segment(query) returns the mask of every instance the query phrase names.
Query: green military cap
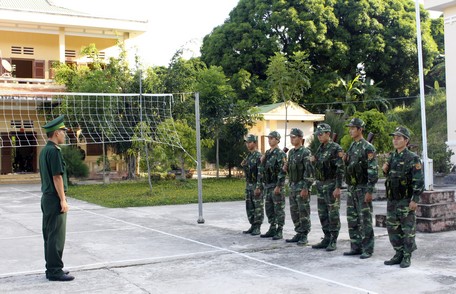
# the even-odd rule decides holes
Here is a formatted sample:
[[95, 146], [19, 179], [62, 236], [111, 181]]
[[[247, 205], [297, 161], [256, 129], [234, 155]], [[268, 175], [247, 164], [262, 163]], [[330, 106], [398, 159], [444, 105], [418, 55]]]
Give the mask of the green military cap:
[[364, 128], [365, 126], [365, 125], [364, 121], [359, 118], [352, 118], [350, 122], [345, 126], [350, 127], [356, 126], [354, 127]]
[[408, 139], [410, 139], [410, 134], [409, 130], [406, 127], [400, 126], [396, 128], [394, 132], [389, 135], [392, 136], [402, 136]]
[[282, 139], [281, 138], [280, 134], [276, 131], [273, 131], [269, 133], [268, 137], [276, 138], [278, 140]]
[[297, 128], [292, 128], [289, 135], [292, 136], [304, 137], [303, 136], [303, 131], [301, 129]]
[[63, 119], [64, 121], [64, 116], [62, 115], [58, 117], [44, 125], [43, 127], [47, 133], [60, 129], [62, 129], [66, 131], [67, 129], [64, 124]]
[[320, 123], [317, 127], [315, 132], [313, 133], [317, 135], [318, 135], [322, 134], [326, 132], [331, 132], [331, 128], [329, 124], [324, 123]]
[[252, 142], [256, 142], [258, 141], [258, 137], [257, 136], [252, 134], [248, 134], [246, 138], [245, 137], [244, 142], [248, 142], [248, 143]]

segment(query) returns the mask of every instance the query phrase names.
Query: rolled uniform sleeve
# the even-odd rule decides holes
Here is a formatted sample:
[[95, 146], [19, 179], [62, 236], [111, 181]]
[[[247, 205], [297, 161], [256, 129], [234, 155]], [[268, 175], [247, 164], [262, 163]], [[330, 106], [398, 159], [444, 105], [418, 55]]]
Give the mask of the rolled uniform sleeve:
[[283, 187], [285, 183], [286, 173], [283, 169], [283, 167], [286, 162], [286, 155], [283, 151], [279, 150], [276, 155], [277, 156], [277, 160], [276, 164], [280, 167], [279, 170], [276, 186], [281, 187]]
[[345, 171], [343, 159], [343, 150], [339, 145], [336, 150], [336, 154], [334, 158], [334, 165], [336, 168], [336, 183], [335, 187], [337, 188], [341, 188], [344, 176]]
[[419, 202], [420, 198], [420, 196], [424, 190], [424, 176], [422, 168], [422, 164], [420, 158], [416, 156], [411, 162], [412, 183], [413, 193], [412, 198], [411, 200], [417, 203]]
[[377, 183], [378, 179], [378, 164], [375, 149], [371, 144], [369, 144], [366, 149], [367, 161], [367, 171], [368, 175], [367, 190], [368, 193], [374, 193], [375, 191], [375, 184]]
[[304, 170], [302, 182], [302, 189], [310, 190], [310, 188], [312, 185], [314, 181], [314, 167], [310, 160], [311, 156], [311, 152], [306, 147], [304, 150], [303, 156], [303, 160]]

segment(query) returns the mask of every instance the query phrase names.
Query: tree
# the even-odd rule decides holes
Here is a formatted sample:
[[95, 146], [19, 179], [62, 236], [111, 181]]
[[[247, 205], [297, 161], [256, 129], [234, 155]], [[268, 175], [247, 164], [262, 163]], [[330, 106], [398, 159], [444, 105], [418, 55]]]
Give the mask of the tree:
[[213, 138], [216, 144], [216, 160], [217, 178], [219, 174], [219, 141], [224, 125], [224, 119], [230, 115], [234, 101], [234, 92], [227, 79], [221, 67], [210, 66], [210, 68], [200, 71], [198, 77], [196, 88], [196, 91], [200, 93], [200, 106], [202, 119], [201, 123], [207, 136]]
[[[303, 1], [297, 0], [283, 1], [241, 0], [230, 14], [230, 18], [203, 39], [201, 59], [209, 65], [222, 66], [228, 76], [233, 76], [243, 69], [251, 74], [252, 79], [265, 80], [268, 60], [277, 51], [289, 56], [298, 51], [307, 52], [314, 71], [310, 82], [312, 86], [306, 94], [306, 102], [335, 101], [336, 98], [331, 90], [340, 78], [352, 73], [352, 69], [360, 62], [364, 63], [371, 79], [382, 88], [386, 97], [401, 97], [416, 93], [418, 86], [416, 37], [414, 5], [412, 1], [394, 0], [323, 0]], [[430, 33], [430, 21], [428, 13], [423, 9], [421, 13], [425, 70], [429, 69], [437, 53], [437, 46]], [[261, 98], [254, 101], [269, 102], [269, 93], [263, 91]]]
[[[307, 60], [307, 55], [303, 52], [295, 52], [289, 59], [283, 54], [277, 53], [269, 59], [270, 61], [266, 72], [268, 81], [272, 90], [273, 96], [275, 99], [279, 99], [285, 102], [286, 114], [289, 101], [299, 102], [302, 98], [304, 94], [304, 91], [310, 88], [311, 65]], [[287, 133], [287, 116], [285, 122], [285, 133]]]

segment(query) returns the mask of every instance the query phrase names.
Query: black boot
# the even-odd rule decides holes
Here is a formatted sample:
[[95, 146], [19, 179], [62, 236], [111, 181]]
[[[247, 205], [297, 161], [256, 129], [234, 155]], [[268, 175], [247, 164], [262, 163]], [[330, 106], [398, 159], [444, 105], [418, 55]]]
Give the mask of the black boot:
[[327, 247], [330, 241], [330, 237], [329, 235], [325, 235], [321, 242], [311, 246], [313, 247], [311, 248], [316, 249], [322, 249]]
[[276, 233], [276, 227], [271, 225], [269, 229], [265, 234], [261, 234], [260, 237], [263, 238], [274, 237]]
[[295, 243], [299, 241], [300, 237], [300, 233], [296, 233], [298, 234], [295, 234], [293, 238], [289, 239], [284, 240], [288, 243]]
[[385, 266], [386, 265], [390, 265], [401, 264], [402, 261], [404, 256], [403, 255], [402, 251], [396, 251], [396, 253], [390, 260], [384, 261]]
[[249, 233], [253, 236], [260, 235], [261, 233], [260, 229], [261, 225], [254, 225], [254, 227], [251, 233]]
[[250, 225], [252, 226], [247, 230], [242, 232], [244, 234], [251, 234], [254, 228], [254, 225]]

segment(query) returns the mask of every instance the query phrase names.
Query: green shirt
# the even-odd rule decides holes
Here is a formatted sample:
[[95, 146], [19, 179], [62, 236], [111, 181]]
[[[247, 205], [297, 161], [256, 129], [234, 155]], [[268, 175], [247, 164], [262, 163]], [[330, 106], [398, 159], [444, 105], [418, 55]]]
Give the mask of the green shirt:
[[353, 142], [348, 150], [345, 162], [346, 170], [345, 172], [346, 182], [349, 186], [359, 186], [357, 185], [367, 186], [368, 193], [373, 193], [375, 189], [375, 185], [378, 180], [378, 166], [375, 147], [363, 138], [357, 142]]
[[289, 183], [296, 185], [295, 187], [297, 190], [308, 189], [312, 186], [314, 180], [313, 177], [313, 167], [310, 161], [311, 153], [309, 149], [303, 146], [298, 147], [300, 148], [293, 148], [289, 150], [288, 155], [288, 159], [287, 170], [289, 177]]
[[389, 168], [386, 174], [386, 180], [385, 184], [387, 188], [386, 191], [388, 199], [410, 199], [417, 203], [420, 199], [420, 196], [424, 189], [424, 178], [421, 161], [417, 155], [406, 148], [402, 152], [398, 153], [397, 151], [391, 153], [388, 159]]
[[261, 163], [261, 156], [262, 156], [260, 152], [256, 150], [249, 152], [248, 156], [247, 157], [244, 161], [243, 167], [246, 178], [246, 179], [247, 184], [255, 184], [255, 188], [261, 188], [261, 183], [259, 175], [258, 177], [259, 170], [259, 166]]
[[286, 155], [283, 151], [278, 148], [274, 148], [273, 150], [270, 149], [265, 152], [264, 158], [259, 167], [259, 174], [261, 182], [264, 183], [265, 187], [277, 186], [282, 187], [284, 186], [286, 173], [283, 170], [283, 166], [286, 161]]
[[41, 152], [39, 156], [39, 162], [41, 182], [41, 190], [43, 194], [50, 194], [57, 195], [57, 191], [55, 188], [53, 180], [53, 176], [63, 175], [64, 191], [67, 191], [68, 182], [65, 164], [61, 151], [60, 147], [53, 142], [49, 140], [46, 145]]
[[331, 141], [326, 144], [321, 144], [315, 154], [315, 159], [314, 163], [315, 167], [315, 176], [316, 180], [324, 182], [330, 180], [334, 180], [337, 188], [341, 188], [344, 175], [344, 164], [342, 159], [343, 153], [341, 146], [334, 142]]

